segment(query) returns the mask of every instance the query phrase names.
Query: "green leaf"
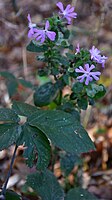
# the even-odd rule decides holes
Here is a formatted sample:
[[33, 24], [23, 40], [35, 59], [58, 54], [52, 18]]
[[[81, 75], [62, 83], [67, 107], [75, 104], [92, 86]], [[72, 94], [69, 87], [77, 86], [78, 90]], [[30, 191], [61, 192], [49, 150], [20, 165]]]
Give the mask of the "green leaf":
[[84, 110], [86, 110], [88, 105], [88, 103], [87, 98], [83, 97], [82, 98], [77, 100], [77, 103], [79, 107], [80, 108]]
[[69, 62], [67, 58], [68, 57], [62, 56], [61, 55], [58, 59], [61, 64], [67, 67], [69, 66]]
[[6, 193], [6, 200], [22, 200], [22, 197], [16, 193], [10, 190], [7, 190]]
[[62, 77], [65, 84], [68, 85], [69, 85], [69, 75], [65, 74], [66, 75], [62, 75], [64, 76]]
[[[23, 127], [22, 138], [21, 136], [20, 144], [23, 144], [24, 142], [24, 146], [27, 147], [25, 150], [24, 156], [28, 159], [27, 164], [31, 167], [33, 166], [33, 162], [36, 157], [37, 152], [38, 154], [37, 165], [37, 169], [39, 170], [43, 170], [48, 166], [50, 159], [51, 149], [50, 144], [47, 138], [41, 131], [34, 127], [29, 126], [26, 122]], [[32, 158], [33, 156], [33, 160]]]
[[56, 84], [52, 84], [51, 82], [47, 83], [44, 83], [46, 84], [42, 85], [36, 89], [35, 93], [34, 94], [34, 104], [37, 106], [41, 106], [39, 107], [44, 106], [45, 106], [52, 102], [56, 97], [58, 93], [58, 90]]
[[28, 45], [26, 49], [29, 51], [34, 52], [43, 52], [47, 50], [49, 48], [45, 45], [41, 45], [41, 47], [37, 42], [33, 40], [34, 41], [31, 41]]
[[0, 75], [5, 78], [10, 79], [16, 79], [14, 75], [11, 73], [4, 71], [2, 72], [0, 72]]
[[68, 39], [70, 35], [70, 31], [67, 29], [65, 30], [64, 31], [64, 38], [67, 39]]
[[86, 190], [81, 188], [73, 188], [75, 189], [71, 189], [67, 194], [65, 198], [65, 200], [76, 200], [74, 199], [79, 200], [98, 200], [94, 195], [90, 193]]
[[50, 139], [53, 144], [62, 149], [68, 152], [73, 153], [79, 153], [87, 152], [92, 149], [95, 149], [94, 146], [93, 142], [92, 142], [87, 133], [77, 120], [70, 114], [62, 111], [60, 111], [54, 110], [56, 111], [50, 110], [45, 110], [47, 111], [40, 110], [32, 115], [28, 120], [30, 125], [33, 126], [37, 127], [39, 129]]
[[2, 150], [9, 147], [10, 146], [15, 143], [16, 143], [20, 136], [21, 132], [21, 126], [20, 126], [16, 124], [0, 124], [0, 150]]
[[98, 99], [104, 96], [106, 92], [106, 88], [102, 85], [100, 83], [99, 87], [99, 91], [96, 93], [94, 98], [97, 99]]
[[15, 113], [16, 112], [8, 108], [0, 108], [0, 121], [6, 122], [10, 122], [14, 123], [15, 122], [19, 122], [19, 118], [17, 114]]
[[84, 87], [82, 83], [78, 82], [76, 82], [75, 84], [74, 82], [73, 89], [72, 87], [73, 92], [77, 94], [78, 93], [82, 92], [82, 91]]
[[17, 101], [13, 101], [12, 109], [19, 115], [29, 117], [27, 116], [31, 116], [35, 111], [36, 113], [38, 109], [34, 106], [30, 105], [26, 103], [24, 103]]
[[31, 187], [32, 187], [34, 191], [36, 191], [42, 199], [43, 200], [64, 200], [64, 193], [58, 182], [56, 178], [49, 170], [46, 170], [42, 172], [37, 172], [33, 174], [28, 175], [27, 179], [27, 183], [26, 184]]
[[66, 176], [68, 176], [71, 172], [73, 169], [75, 165], [77, 165], [81, 164], [81, 159], [78, 155], [74, 154], [66, 153], [67, 154], [62, 154], [61, 157], [60, 162], [62, 171], [63, 171]]
[[106, 91], [105, 87], [101, 84], [100, 85], [94, 84], [93, 85], [92, 83], [91, 88], [86, 88], [87, 95], [92, 98], [97, 99], [98, 99], [105, 95]]
[[70, 102], [66, 102], [66, 103], [60, 106], [59, 105], [59, 110], [62, 110], [71, 114], [72, 114], [75, 120], [76, 122], [76, 119], [79, 123], [80, 121], [80, 115], [78, 111], [74, 109], [74, 104], [73, 104]]
[[32, 83], [23, 79], [18, 79], [18, 82], [22, 85], [27, 88], [32, 88], [33, 87]]
[[10, 79], [12, 80], [8, 80], [7, 85], [8, 92], [10, 97], [11, 97], [17, 92], [18, 84], [16, 79]]

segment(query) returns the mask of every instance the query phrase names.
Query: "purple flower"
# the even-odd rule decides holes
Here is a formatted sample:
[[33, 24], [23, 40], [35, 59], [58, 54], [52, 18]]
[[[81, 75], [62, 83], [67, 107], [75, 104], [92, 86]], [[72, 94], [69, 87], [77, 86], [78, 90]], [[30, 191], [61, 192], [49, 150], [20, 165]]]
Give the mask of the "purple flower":
[[105, 62], [108, 57], [102, 56], [100, 54], [100, 50], [98, 50], [97, 47], [96, 49], [94, 45], [89, 51], [91, 55], [91, 59], [92, 59], [98, 63], [103, 65], [101, 66], [104, 67], [105, 63]]
[[80, 47], [78, 42], [76, 49], [76, 53], [80, 53]]
[[66, 19], [68, 22], [68, 24], [71, 24], [71, 20], [72, 18], [76, 18], [77, 17], [77, 13], [74, 12], [74, 10], [75, 8], [70, 5], [71, 4], [67, 5], [67, 8], [66, 6], [65, 11], [63, 5], [61, 2], [59, 2], [56, 4], [59, 9], [62, 11], [58, 13], [63, 16], [65, 19], [66, 17]]
[[99, 55], [96, 60], [98, 62], [96, 63], [102, 64], [103, 69], [105, 66], [105, 61], [106, 61], [108, 57], [103, 56]]
[[75, 69], [75, 72], [84, 74], [82, 75], [77, 77], [77, 80], [81, 81], [79, 82], [84, 82], [85, 80], [85, 84], [88, 85], [89, 83], [89, 82], [93, 81], [93, 79], [97, 81], [98, 79], [99, 81], [99, 77], [97, 77], [101, 75], [101, 73], [99, 71], [95, 72], [90, 72], [96, 67], [92, 64], [89, 68], [89, 64], [85, 64], [83, 69], [82, 65], [81, 67], [80, 65], [78, 70], [78, 68]]
[[31, 38], [33, 37], [34, 31], [34, 27], [36, 27], [36, 24], [33, 24], [31, 20], [30, 14], [28, 14], [27, 18], [29, 22], [28, 25], [28, 26], [30, 29], [28, 32], [28, 37]]
[[42, 44], [45, 40], [47, 36], [51, 41], [53, 41], [55, 40], [56, 33], [54, 31], [50, 31], [48, 30], [50, 25], [49, 26], [49, 21], [47, 20], [45, 25], [45, 29], [44, 30], [40, 30], [36, 28], [33, 29], [35, 33], [34, 32], [33, 36], [37, 41], [40, 40]]

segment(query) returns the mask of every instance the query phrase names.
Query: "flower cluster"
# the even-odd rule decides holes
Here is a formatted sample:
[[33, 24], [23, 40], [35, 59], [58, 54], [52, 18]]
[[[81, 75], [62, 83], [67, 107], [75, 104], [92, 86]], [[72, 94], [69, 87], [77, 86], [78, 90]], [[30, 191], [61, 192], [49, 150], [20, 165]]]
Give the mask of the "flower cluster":
[[79, 82], [84, 82], [85, 80], [85, 84], [88, 85], [89, 83], [89, 82], [93, 81], [93, 79], [97, 81], [98, 79], [99, 81], [99, 79], [98, 75], [99, 77], [101, 73], [98, 71], [92, 72], [92, 70], [96, 67], [92, 64], [90, 67], [89, 64], [85, 64], [84, 67], [80, 66], [79, 65], [79, 69], [77, 68], [76, 67], [75, 72], [84, 74], [82, 75], [77, 77], [77, 80], [81, 81]]
[[105, 62], [107, 59], [107, 57], [103, 56], [100, 55], [100, 50], [98, 50], [97, 47], [96, 49], [94, 45], [89, 51], [91, 55], [91, 59], [95, 61], [100, 64], [102, 64], [103, 69], [104, 68]]
[[65, 11], [63, 5], [61, 2], [59, 2], [56, 4], [58, 8], [59, 8], [61, 12], [59, 12], [59, 15], [66, 19], [68, 22], [68, 24], [72, 24], [71, 23], [72, 18], [76, 18], [77, 17], [77, 13], [74, 12], [74, 8], [75, 9], [73, 6], [72, 8], [70, 4], [66, 6], [68, 7], [65, 8]]
[[55, 39], [56, 33], [54, 31], [50, 31], [48, 30], [50, 26], [49, 23], [49, 21], [47, 20], [45, 25], [45, 29], [41, 30], [34, 27], [36, 27], [36, 24], [34, 24], [31, 22], [31, 18], [29, 13], [28, 16], [28, 18], [27, 16], [29, 23], [29, 27], [30, 29], [28, 33], [28, 37], [31, 38], [38, 40], [36, 41], [40, 40], [41, 44], [42, 43], [45, 41], [46, 37], [50, 39], [52, 41], [56, 40]]
[[[87, 85], [94, 80], [96, 81], [99, 80], [99, 77], [101, 73], [94, 68], [96, 68], [94, 64], [94, 61], [91, 65], [87, 64], [91, 62], [88, 62], [94, 60], [96, 63], [102, 64], [102, 67], [104, 67], [107, 57], [101, 55], [100, 49], [99, 51], [94, 45], [88, 52], [89, 54], [89, 60], [84, 63], [84, 66], [80, 66], [74, 70], [76, 71], [74, 72], [78, 73], [77, 76], [77, 80], [81, 82], [84, 82], [86, 86]], [[29, 13], [28, 15], [28, 20], [29, 24], [28, 25], [29, 29], [28, 33], [28, 37], [34, 39], [38, 41], [40, 41], [40, 43], [44, 43], [47, 38], [52, 41], [55, 41], [56, 35], [57, 34], [53, 31], [49, 30], [50, 28], [50, 24], [48, 20], [46, 21], [44, 29], [41, 29], [37, 28], [36, 24], [32, 23], [31, 18]], [[59, 9], [60, 9], [58, 19], [63, 20], [63, 19], [67, 20], [67, 23], [70, 24], [72, 19], [77, 17], [77, 13], [73, 12], [75, 8], [70, 5], [70, 4], [66, 6], [65, 10], [62, 2], [59, 2], [56, 4]], [[78, 43], [76, 48], [76, 52], [75, 55], [79, 54], [80, 60], [81, 58], [81, 54], [80, 53], [81, 51], [79, 43]], [[54, 28], [58, 28], [58, 26]], [[91, 60], [90, 58], [91, 56]]]
[[[41, 29], [36, 28], [36, 24], [33, 24], [31, 20], [30, 14], [28, 14], [28, 22], [29, 22], [28, 26], [30, 29], [28, 32], [28, 37], [34, 39], [36, 39], [38, 41], [39, 39], [42, 44], [44, 42], [46, 38], [48, 38], [52, 41], [54, 41], [56, 36], [56, 33], [54, 31], [50, 31], [48, 30], [50, 27], [48, 19], [45, 24], [45, 29], [41, 30]], [[72, 18], [76, 18], [77, 14], [77, 13], [74, 12], [74, 7], [71, 7], [71, 5], [68, 5], [64, 11], [64, 9], [63, 4], [60, 2], [59, 2], [56, 4], [61, 11], [60, 13], [59, 11], [59, 15], [66, 19], [68, 22], [68, 24], [72, 24], [71, 23]]]
[[45, 29], [44, 30], [40, 30], [36, 28], [34, 28], [34, 32], [35, 32], [33, 36], [37, 41], [40, 40], [42, 44], [45, 40], [47, 36], [51, 41], [53, 41], [55, 40], [56, 33], [54, 31], [50, 31], [48, 30], [50, 26], [49, 23], [49, 21], [47, 20], [45, 25]]

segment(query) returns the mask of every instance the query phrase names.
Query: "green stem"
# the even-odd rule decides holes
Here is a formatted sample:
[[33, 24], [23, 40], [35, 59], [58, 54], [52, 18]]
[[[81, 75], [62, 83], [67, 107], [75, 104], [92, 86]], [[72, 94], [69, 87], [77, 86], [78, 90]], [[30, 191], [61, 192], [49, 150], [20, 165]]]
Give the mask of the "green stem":
[[16, 152], [18, 147], [16, 144], [15, 148], [12, 158], [10, 166], [6, 179], [5, 183], [4, 183], [0, 197], [1, 200], [5, 200], [6, 190], [9, 179], [11, 175], [13, 164], [16, 156]]
[[62, 97], [62, 91], [60, 89], [59, 100], [58, 105], [61, 105]]

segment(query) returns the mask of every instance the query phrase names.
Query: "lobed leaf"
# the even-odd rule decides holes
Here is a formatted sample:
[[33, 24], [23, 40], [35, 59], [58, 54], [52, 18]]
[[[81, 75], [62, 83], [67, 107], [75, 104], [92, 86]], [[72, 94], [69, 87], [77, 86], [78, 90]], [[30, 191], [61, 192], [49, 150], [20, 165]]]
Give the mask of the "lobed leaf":
[[31, 41], [27, 46], [26, 48], [28, 51], [35, 52], [43, 52], [47, 50], [49, 48], [45, 45], [41, 45], [41, 46], [36, 43], [35, 41]]
[[26, 103], [24, 103], [17, 101], [13, 101], [12, 109], [19, 115], [29, 117], [27, 116], [31, 116], [33, 113], [38, 111], [39, 110], [35, 107]]
[[31, 187], [33, 188], [33, 190], [37, 192], [42, 199], [43, 200], [64, 200], [64, 194], [63, 190], [60, 186], [56, 178], [49, 170], [44, 170], [46, 171], [38, 172], [37, 172], [33, 174], [28, 175], [27, 179], [27, 183], [26, 184]]
[[66, 153], [65, 155], [61, 155], [60, 163], [62, 171], [63, 171], [66, 176], [68, 176], [73, 169], [75, 165], [77, 165], [81, 164], [81, 159], [78, 155], [74, 154]]
[[12, 123], [16, 122], [19, 122], [19, 118], [15, 111], [8, 108], [0, 108], [0, 121], [7, 122], [12, 122], [10, 123], [14, 122]]
[[15, 192], [10, 190], [7, 190], [6, 193], [6, 200], [22, 200], [22, 197]]
[[82, 188], [73, 188], [75, 189], [71, 189], [67, 194], [65, 198], [65, 200], [76, 200], [74, 199], [79, 200], [98, 200], [94, 195], [90, 193], [86, 190]]
[[2, 150], [9, 147], [10, 146], [18, 141], [19, 138], [21, 133], [21, 126], [17, 124], [13, 123], [14, 124], [0, 124], [0, 142], [1, 140], [0, 145], [0, 150]]
[[50, 144], [47, 138], [41, 131], [34, 127], [29, 126], [26, 122], [23, 127], [22, 136], [20, 142], [20, 144], [24, 144], [25, 147], [28, 147], [25, 150], [24, 156], [29, 160], [27, 160], [27, 164], [31, 167], [33, 166], [33, 163], [36, 157], [36, 154], [38, 154], [37, 165], [37, 169], [43, 170], [48, 166], [50, 159], [51, 153], [51, 149]]
[[93, 142], [92, 142], [87, 133], [77, 120], [75, 122], [75, 118], [70, 114], [62, 111], [57, 111], [56, 109], [55, 111], [51, 110], [41, 111], [41, 110], [31, 115], [28, 120], [29, 124], [36, 127], [44, 133], [51, 141], [54, 145], [70, 153], [81, 153], [90, 151], [91, 149], [95, 149]]

